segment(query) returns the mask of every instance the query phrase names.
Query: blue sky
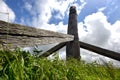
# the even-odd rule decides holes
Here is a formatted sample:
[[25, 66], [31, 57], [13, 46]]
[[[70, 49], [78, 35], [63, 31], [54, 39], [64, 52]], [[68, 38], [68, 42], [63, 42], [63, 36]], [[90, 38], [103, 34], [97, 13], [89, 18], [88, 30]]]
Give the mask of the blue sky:
[[[120, 14], [120, 4], [119, 6], [120, 0], [102, 0], [98, 1], [94, 0], [86, 0], [86, 4], [82, 10], [81, 9], [81, 13], [78, 14], [78, 21], [80, 22], [84, 20], [86, 16], [96, 12], [99, 11], [97, 10], [104, 7], [105, 8], [102, 12], [107, 16], [107, 20], [112, 24], [114, 24], [116, 20], [120, 19], [120, 15], [117, 14]], [[18, 0], [20, 1], [14, 0], [5, 0], [4, 2], [12, 9], [16, 16], [15, 21], [15, 22], [20, 23], [21, 23], [21, 18], [24, 18], [26, 20], [32, 21], [32, 19], [33, 15], [25, 8], [25, 5], [31, 5], [31, 7], [32, 7], [36, 5], [35, 1], [31, 0], [28, 1], [28, 2], [25, 0]], [[61, 13], [60, 12], [56, 10], [54, 10], [50, 13], [53, 13], [50, 15], [52, 15], [48, 23], [51, 24], [57, 24], [61, 21], [63, 21], [64, 24], [67, 24], [68, 20], [67, 22], [68, 14], [66, 14], [65, 15], [63, 19], [57, 19], [54, 17], [58, 15], [57, 14]], [[69, 7], [69, 5], [76, 4], [80, 5], [82, 4], [80, 0], [73, 0], [73, 2], [67, 6]], [[41, 0], [39, 0], [40, 4], [43, 2], [43, 4], [45, 3]], [[24, 24], [32, 26], [30, 25], [32, 24], [25, 23]], [[41, 13], [40, 11], [38, 12], [40, 13], [36, 13], [36, 17], [37, 15], [37, 14]], [[60, 1], [64, 1], [66, 0], [62, 0]], [[66, 11], [64, 12], [66, 13]]]
[[[69, 10], [70, 6], [74, 5], [77, 9], [78, 19], [78, 28], [79, 36], [80, 40], [88, 43], [92, 44], [108, 49], [118, 52], [120, 52], [120, 9], [120, 4], [119, 6], [120, 0], [0, 0], [0, 6], [1, 4], [0, 11], [0, 20], [8, 21], [8, 14], [4, 14], [7, 13], [9, 13], [9, 21], [13, 23], [17, 23], [34, 27], [59, 32], [63, 33], [67, 33], [67, 26], [69, 14]], [[96, 54], [92, 54], [92, 52], [84, 51], [86, 50], [81, 50], [81, 51], [83, 58], [93, 60], [98, 59], [98, 55], [100, 59], [104, 57]], [[64, 51], [64, 49], [60, 52], [64, 53]], [[91, 59], [91, 55], [95, 57], [94, 58], [92, 57]], [[64, 57], [64, 54], [63, 55], [62, 57]], [[105, 59], [109, 60], [108, 58]], [[87, 53], [87, 57], [86, 55]]]

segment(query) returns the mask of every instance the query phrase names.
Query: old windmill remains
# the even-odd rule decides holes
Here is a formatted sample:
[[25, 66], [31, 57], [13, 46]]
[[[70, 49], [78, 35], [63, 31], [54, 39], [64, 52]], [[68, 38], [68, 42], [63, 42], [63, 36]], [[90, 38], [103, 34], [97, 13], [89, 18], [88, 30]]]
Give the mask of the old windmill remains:
[[84, 42], [79, 41], [77, 25], [77, 15], [76, 8], [75, 6], [71, 6], [70, 9], [69, 17], [68, 28], [68, 34], [64, 34], [56, 32], [49, 31], [40, 29], [32, 28], [34, 27], [29, 27], [17, 24], [13, 24], [2, 21], [0, 21], [0, 45], [4, 46], [2, 47], [7, 47], [13, 49], [17, 47], [26, 47], [30, 46], [39, 45], [55, 43], [59, 43], [59, 44], [50, 49], [40, 56], [41, 57], [46, 57], [65, 46], [66, 46], [66, 52], [67, 58], [72, 57], [76, 59], [80, 60], [81, 56], [80, 55], [80, 48], [83, 48], [97, 53], [104, 56], [120, 61], [120, 53], [119, 53], [112, 51], [101, 48], [90, 44], [88, 44]]

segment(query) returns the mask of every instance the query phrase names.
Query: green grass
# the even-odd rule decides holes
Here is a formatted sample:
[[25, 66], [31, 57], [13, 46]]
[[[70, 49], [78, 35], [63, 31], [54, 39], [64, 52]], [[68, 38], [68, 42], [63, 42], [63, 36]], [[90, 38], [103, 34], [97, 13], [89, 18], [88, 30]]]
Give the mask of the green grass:
[[116, 68], [111, 65], [112, 64], [107, 64], [107, 66], [100, 65], [95, 62], [91, 63], [87, 63], [87, 64], [83, 61], [78, 61], [74, 59], [70, 59], [67, 61], [60, 60], [56, 57], [54, 60], [50, 60], [46, 58], [39, 58], [35, 55], [31, 55], [29, 52], [21, 51], [18, 49], [17, 49], [13, 51], [7, 50], [1, 50], [0, 53], [0, 80], [120, 80], [120, 68]]

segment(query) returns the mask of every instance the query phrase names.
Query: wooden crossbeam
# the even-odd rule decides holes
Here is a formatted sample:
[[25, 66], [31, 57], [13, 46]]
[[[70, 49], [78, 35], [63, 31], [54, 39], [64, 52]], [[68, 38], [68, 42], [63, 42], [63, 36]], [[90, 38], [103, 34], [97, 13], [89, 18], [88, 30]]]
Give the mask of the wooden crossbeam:
[[[79, 41], [80, 45], [80, 48], [85, 48], [83, 49], [89, 50], [101, 55], [114, 59], [120, 61], [120, 53], [112, 51], [98, 47], [95, 46], [90, 44]], [[63, 42], [65, 43], [61, 43], [48, 50], [48, 51], [44, 53], [39, 57], [47, 57], [53, 53], [57, 51], [66, 45], [68, 42]], [[71, 42], [72, 42], [72, 41], [71, 40]]]
[[59, 43], [73, 40], [75, 38], [71, 35], [69, 35], [56, 32], [45, 30], [41, 29], [37, 29], [32, 27], [25, 26], [17, 24], [8, 23], [3, 21], [0, 21], [0, 44], [5, 45], [3, 46], [8, 46], [10, 48], [23, 47], [27, 47], [37, 45], [41, 45], [55, 43]]
[[57, 51], [66, 45], [67, 42], [62, 42], [64, 43], [61, 43], [55, 46], [47, 51], [41, 55], [39, 56], [42, 57], [47, 57], [53, 53]]
[[120, 61], [120, 53], [109, 50], [98, 47], [95, 46], [90, 44], [86, 43], [80, 41], [79, 44], [80, 42], [80, 47], [94, 52], [101, 55], [114, 59]]

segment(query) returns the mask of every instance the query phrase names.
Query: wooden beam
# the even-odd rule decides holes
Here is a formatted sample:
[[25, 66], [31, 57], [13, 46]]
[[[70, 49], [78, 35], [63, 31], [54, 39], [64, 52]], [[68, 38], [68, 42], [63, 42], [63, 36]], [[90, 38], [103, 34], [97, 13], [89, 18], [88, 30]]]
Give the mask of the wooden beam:
[[66, 45], [67, 42], [62, 42], [64, 43], [61, 43], [55, 46], [47, 51], [41, 55], [39, 56], [42, 57], [47, 57], [53, 53], [57, 51]]
[[79, 44], [80, 42], [80, 47], [94, 52], [101, 55], [114, 59], [120, 61], [120, 53], [109, 50], [98, 47], [95, 46], [90, 44], [86, 43], [80, 41]]
[[0, 44], [5, 45], [3, 46], [8, 46], [10, 48], [23, 47], [27, 47], [37, 45], [41, 45], [55, 43], [59, 43], [73, 40], [75, 38], [71, 35], [69, 35], [56, 32], [46, 30], [33, 28], [34, 27], [23, 26], [25, 25], [15, 24], [9, 23], [2, 21], [0, 21]]
[[76, 7], [75, 6], [71, 6], [70, 9], [69, 17], [68, 28], [68, 34], [73, 35], [74, 35], [74, 40], [70, 42], [67, 43], [66, 48], [66, 55], [69, 60], [69, 56], [70, 57], [80, 60], [80, 48], [79, 44], [80, 46], [79, 41], [78, 33], [77, 22], [77, 16]]
[[[90, 44], [79, 41], [80, 45], [80, 47], [85, 49], [88, 50], [92, 51], [96, 53], [110, 58], [120, 61], [120, 53], [112, 51], [98, 47], [95, 46]], [[68, 42], [63, 42], [65, 43], [61, 43], [55, 46], [47, 51], [41, 55], [39, 56], [42, 57], [47, 57], [53, 53], [57, 51], [66, 45]], [[72, 41], [71, 40], [71, 42], [72, 42]]]

